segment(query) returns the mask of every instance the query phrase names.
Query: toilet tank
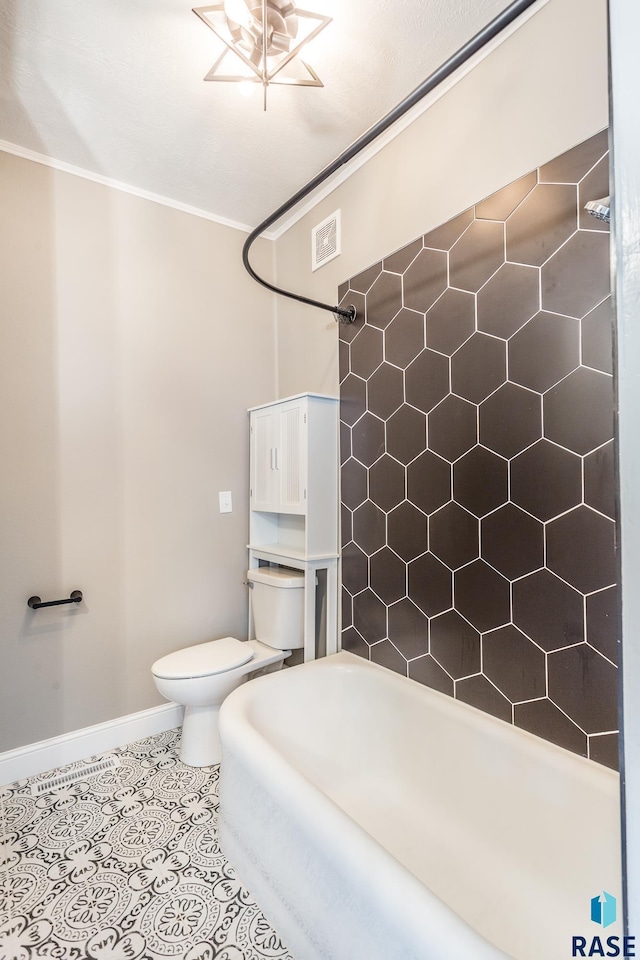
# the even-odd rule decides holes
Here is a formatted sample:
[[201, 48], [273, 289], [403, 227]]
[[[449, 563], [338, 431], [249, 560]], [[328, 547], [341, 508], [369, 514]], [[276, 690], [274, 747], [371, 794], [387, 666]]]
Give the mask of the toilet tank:
[[247, 578], [252, 584], [252, 608], [256, 639], [276, 649], [289, 650], [304, 647], [304, 572], [274, 567], [251, 568], [247, 573]]

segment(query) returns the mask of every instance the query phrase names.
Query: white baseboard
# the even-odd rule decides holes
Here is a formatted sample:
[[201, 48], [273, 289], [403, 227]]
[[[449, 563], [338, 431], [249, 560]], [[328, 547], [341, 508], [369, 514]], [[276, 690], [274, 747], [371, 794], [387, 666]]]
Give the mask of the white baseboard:
[[52, 738], [0, 753], [0, 784], [6, 784], [60, 767], [75, 761], [84, 759], [181, 725], [185, 708], [175, 703], [167, 703], [162, 705]]

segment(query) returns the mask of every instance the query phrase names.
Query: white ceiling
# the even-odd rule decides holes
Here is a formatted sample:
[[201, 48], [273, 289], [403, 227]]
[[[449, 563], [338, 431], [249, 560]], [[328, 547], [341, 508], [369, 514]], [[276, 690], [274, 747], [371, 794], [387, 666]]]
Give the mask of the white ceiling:
[[205, 83], [202, 79], [217, 58], [219, 41], [191, 11], [191, 0], [0, 0], [0, 140], [232, 221], [253, 226], [283, 202], [403, 98], [466, 41], [509, 4], [507, 0], [303, 0], [301, 7], [332, 16], [334, 21], [305, 49], [304, 58], [315, 68], [325, 88], [270, 87], [267, 112], [263, 113], [259, 85], [243, 96], [237, 84]]

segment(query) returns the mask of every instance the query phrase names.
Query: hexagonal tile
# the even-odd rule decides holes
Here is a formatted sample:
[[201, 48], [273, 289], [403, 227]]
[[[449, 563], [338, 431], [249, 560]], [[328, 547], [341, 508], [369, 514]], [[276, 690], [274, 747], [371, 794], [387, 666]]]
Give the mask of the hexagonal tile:
[[426, 346], [449, 356], [463, 344], [473, 333], [475, 329], [475, 300], [473, 294], [449, 288], [445, 292], [428, 311], [426, 317]]
[[454, 499], [477, 517], [483, 517], [507, 501], [508, 497], [508, 465], [506, 461], [482, 447], [476, 446], [453, 465], [453, 483]]
[[544, 529], [542, 524], [509, 502], [481, 521], [481, 557], [511, 581], [544, 566]]
[[538, 312], [540, 303], [539, 294], [539, 268], [511, 263], [505, 263], [477, 294], [477, 305], [478, 330], [507, 340], [528, 320]]
[[344, 341], [348, 344], [355, 338], [362, 328], [366, 320], [366, 300], [364, 295], [349, 289], [344, 296], [340, 298], [339, 306], [346, 307], [353, 305], [356, 310], [356, 316], [354, 321], [350, 324], [339, 324], [339, 329], [338, 333], [340, 341]]
[[423, 249], [413, 261], [403, 275], [404, 305], [408, 308], [424, 314], [447, 287], [447, 255], [440, 251]]
[[429, 522], [429, 543], [431, 551], [450, 568], [454, 570], [475, 559], [479, 554], [479, 526], [477, 518], [470, 514], [456, 503], [452, 502], [447, 504], [431, 516]]
[[357, 594], [367, 587], [368, 571], [368, 562], [366, 556], [355, 543], [349, 543], [343, 548], [341, 557], [342, 581], [345, 588], [353, 595]]
[[384, 329], [391, 321], [402, 307], [402, 278], [396, 274], [383, 272], [378, 277], [366, 294], [367, 316], [367, 322], [373, 326]]
[[457, 571], [454, 576], [456, 608], [478, 631], [484, 632], [506, 624], [511, 620], [509, 582], [483, 561], [479, 560]]
[[383, 421], [369, 413], [365, 413], [352, 428], [352, 442], [353, 456], [360, 462], [366, 466], [373, 464], [385, 451], [385, 426]]
[[383, 266], [386, 271], [402, 274], [415, 258], [422, 248], [422, 239], [421, 237], [406, 245], [383, 260]]
[[371, 587], [384, 603], [388, 605], [406, 595], [406, 564], [392, 551], [387, 546], [370, 558], [370, 583]]
[[449, 464], [428, 450], [409, 465], [407, 472], [407, 496], [409, 500], [425, 513], [429, 514], [435, 511], [451, 498], [451, 468]]
[[388, 420], [386, 428], [387, 438], [387, 449], [389, 454], [403, 463], [407, 464], [426, 448], [426, 420], [425, 415], [404, 403]]
[[513, 622], [528, 636], [547, 652], [582, 642], [584, 638], [584, 605], [583, 596], [548, 570], [544, 568], [520, 580], [513, 584]]
[[618, 732], [607, 734], [596, 734], [588, 737], [589, 758], [594, 761], [609, 767], [616, 771], [619, 769], [619, 737]]
[[570, 720], [548, 699], [541, 699], [514, 705], [514, 722], [516, 726], [582, 756], [587, 756], [587, 739], [584, 733]]
[[538, 184], [508, 219], [506, 223], [506, 239], [507, 259], [511, 262], [540, 266], [577, 230], [577, 190], [575, 186], [563, 184]]
[[350, 371], [350, 346], [345, 340], [339, 340], [339, 355], [338, 359], [339, 379], [340, 383], [342, 383]]
[[428, 654], [428, 619], [407, 597], [388, 607], [388, 632], [389, 638], [407, 660]]
[[384, 640], [370, 647], [370, 656], [372, 661], [381, 665], [403, 676], [407, 675], [407, 662], [389, 640]]
[[610, 292], [611, 288], [608, 233], [578, 231], [542, 268], [542, 306], [544, 310], [581, 318], [603, 300]]
[[539, 174], [541, 182], [578, 183], [608, 150], [608, 131], [605, 129], [574, 147], [540, 167]]
[[340, 387], [340, 419], [344, 422], [351, 426], [360, 418], [365, 411], [366, 407], [366, 385], [365, 381], [349, 373]]
[[382, 263], [378, 262], [360, 273], [350, 280], [350, 288], [365, 295], [382, 271]]
[[449, 393], [449, 362], [445, 357], [429, 349], [424, 349], [408, 367], [405, 374], [406, 394], [406, 402], [427, 413]]
[[477, 406], [451, 394], [450, 393], [428, 416], [428, 436], [430, 449], [451, 462], [455, 461], [474, 446], [477, 441]]
[[456, 682], [455, 698], [507, 722], [511, 722], [512, 716], [512, 705], [496, 688], [487, 678], [481, 675], [462, 679]]
[[344, 504], [352, 510], [367, 499], [367, 471], [361, 464], [350, 458], [344, 465], [341, 470], [341, 497]]
[[614, 320], [611, 297], [608, 297], [581, 320], [582, 360], [583, 365], [608, 373], [613, 373], [613, 332]]
[[475, 403], [479, 403], [506, 381], [506, 351], [504, 342], [481, 333], [476, 333], [451, 357], [451, 376], [452, 392], [463, 398]]
[[431, 231], [423, 237], [423, 243], [425, 247], [443, 250], [449, 250], [452, 245], [456, 242], [474, 219], [474, 209], [470, 208], [438, 227]]
[[495, 220], [506, 220], [507, 218], [524, 198], [535, 186], [537, 182], [537, 172], [533, 171], [507, 185], [476, 205], [475, 212], [477, 218]]
[[615, 519], [616, 506], [615, 501], [615, 484], [613, 440], [606, 444], [584, 458], [584, 495], [585, 503], [611, 518]]
[[540, 312], [516, 333], [508, 345], [509, 379], [519, 384], [542, 393], [557, 383], [580, 364], [580, 337], [579, 322], [571, 318], [544, 312]]
[[589, 201], [609, 195], [610, 191], [609, 164], [608, 153], [594, 166], [579, 184], [578, 191], [579, 227], [583, 229], [609, 232], [610, 228], [609, 224], [591, 215], [584, 205]]
[[343, 586], [341, 589], [341, 621], [343, 630], [344, 630], [353, 625], [353, 599], [351, 595]]
[[351, 447], [351, 430], [349, 426], [340, 420], [339, 432], [340, 462], [342, 466], [350, 457], [352, 452]]
[[385, 359], [400, 367], [405, 368], [420, 352], [424, 347], [424, 314], [403, 308], [385, 330], [384, 336], [385, 344]]
[[369, 588], [353, 597], [353, 611], [354, 625], [366, 642], [372, 644], [386, 637], [387, 633], [386, 626], [386, 608], [380, 600]]
[[[581, 731], [579, 711], [598, 710], [596, 691], [612, 698], [607, 663], [612, 669], [617, 647], [612, 474], [613, 416], [611, 319], [606, 227], [585, 220], [586, 228], [575, 233], [584, 198], [607, 164], [598, 157], [577, 175], [590, 148], [586, 142], [542, 170], [554, 183], [535, 184], [536, 174], [524, 177], [477, 205], [476, 220], [471, 210], [376, 264], [339, 288], [339, 303], [357, 302], [357, 322], [338, 331], [343, 420], [340, 427], [342, 472], [341, 541], [343, 545], [343, 647], [451, 695], [465, 701], [561, 745], [615, 766], [615, 718]], [[478, 239], [483, 229], [502, 234], [505, 217], [509, 262], [503, 262], [501, 245], [482, 249]], [[544, 654], [555, 672], [559, 704], [544, 694]], [[543, 523], [547, 529], [547, 568], [543, 564]], [[606, 139], [599, 135], [593, 148], [606, 153]], [[484, 633], [483, 661], [478, 654], [478, 634]], [[580, 701], [573, 716], [567, 705], [571, 697]], [[571, 666], [560, 658], [578, 649]], [[447, 259], [451, 266], [451, 288], [447, 289]]]
[[511, 383], [506, 383], [479, 406], [479, 439], [483, 445], [507, 458], [515, 456], [542, 436], [542, 404], [540, 395]]
[[342, 502], [341, 507], [341, 518], [340, 523], [341, 543], [342, 547], [352, 540], [352, 513]]
[[512, 624], [482, 635], [482, 654], [483, 672], [512, 703], [546, 696], [545, 654], [518, 630]]
[[619, 596], [617, 587], [612, 587], [586, 597], [586, 639], [589, 644], [614, 663], [618, 663], [618, 612]]
[[371, 500], [385, 511], [389, 511], [405, 498], [405, 468], [386, 454], [371, 467], [369, 473], [369, 487]]
[[388, 514], [388, 544], [401, 558], [407, 561], [411, 560], [423, 553], [427, 550], [427, 517], [406, 500]]
[[548, 654], [549, 698], [587, 733], [617, 730], [617, 669], [586, 643]]
[[545, 521], [566, 511], [580, 503], [582, 498], [582, 468], [580, 459], [570, 452], [543, 439], [514, 459], [510, 464], [511, 478], [511, 500], [539, 519]]
[[367, 382], [368, 407], [371, 412], [386, 421], [396, 409], [402, 404], [404, 392], [402, 371], [384, 361]]
[[385, 545], [386, 539], [386, 516], [375, 504], [368, 500], [353, 512], [353, 539], [367, 555], [371, 555]]
[[548, 523], [546, 530], [547, 548], [547, 567], [583, 593], [590, 593], [616, 583], [615, 523], [586, 507], [578, 507], [567, 514]]
[[408, 667], [408, 676], [412, 679], [426, 686], [439, 691], [449, 696], [453, 696], [454, 690], [454, 685], [453, 681], [432, 657], [428, 655], [416, 659], [409, 662]]
[[449, 281], [451, 287], [476, 292], [500, 266], [504, 261], [504, 224], [500, 222], [475, 220], [451, 249], [449, 256], [450, 260]]
[[342, 649], [367, 659], [369, 658], [369, 647], [357, 631], [352, 626], [342, 632], [342, 637], [341, 641]]
[[408, 564], [408, 594], [411, 600], [429, 617], [435, 616], [452, 606], [452, 574], [433, 554], [427, 553]]
[[383, 360], [383, 331], [366, 324], [352, 342], [351, 347], [351, 371], [361, 378], [366, 379], [373, 373]]
[[544, 421], [544, 435], [553, 441], [579, 454], [585, 454], [605, 443], [613, 437], [613, 384], [610, 376], [582, 367], [575, 371], [546, 394], [543, 401]]
[[430, 626], [430, 653], [452, 678], [457, 679], [477, 673], [481, 670], [480, 636], [456, 611], [452, 610], [432, 619]]

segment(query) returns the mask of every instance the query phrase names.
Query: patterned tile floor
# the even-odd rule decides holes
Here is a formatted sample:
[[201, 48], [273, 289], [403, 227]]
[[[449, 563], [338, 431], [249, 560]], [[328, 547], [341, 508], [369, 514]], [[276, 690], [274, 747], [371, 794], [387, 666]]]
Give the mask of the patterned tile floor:
[[[184, 766], [178, 758], [179, 731], [169, 731], [116, 750], [121, 765], [38, 797], [32, 795], [32, 784], [51, 775], [28, 779], [0, 788], [0, 960], [29, 960], [46, 957], [61, 960], [148, 960], [175, 958], [182, 960], [294, 960], [247, 891], [241, 886], [218, 846], [216, 826], [218, 767], [199, 769]], [[64, 772], [84, 766], [78, 763], [64, 767]]]

